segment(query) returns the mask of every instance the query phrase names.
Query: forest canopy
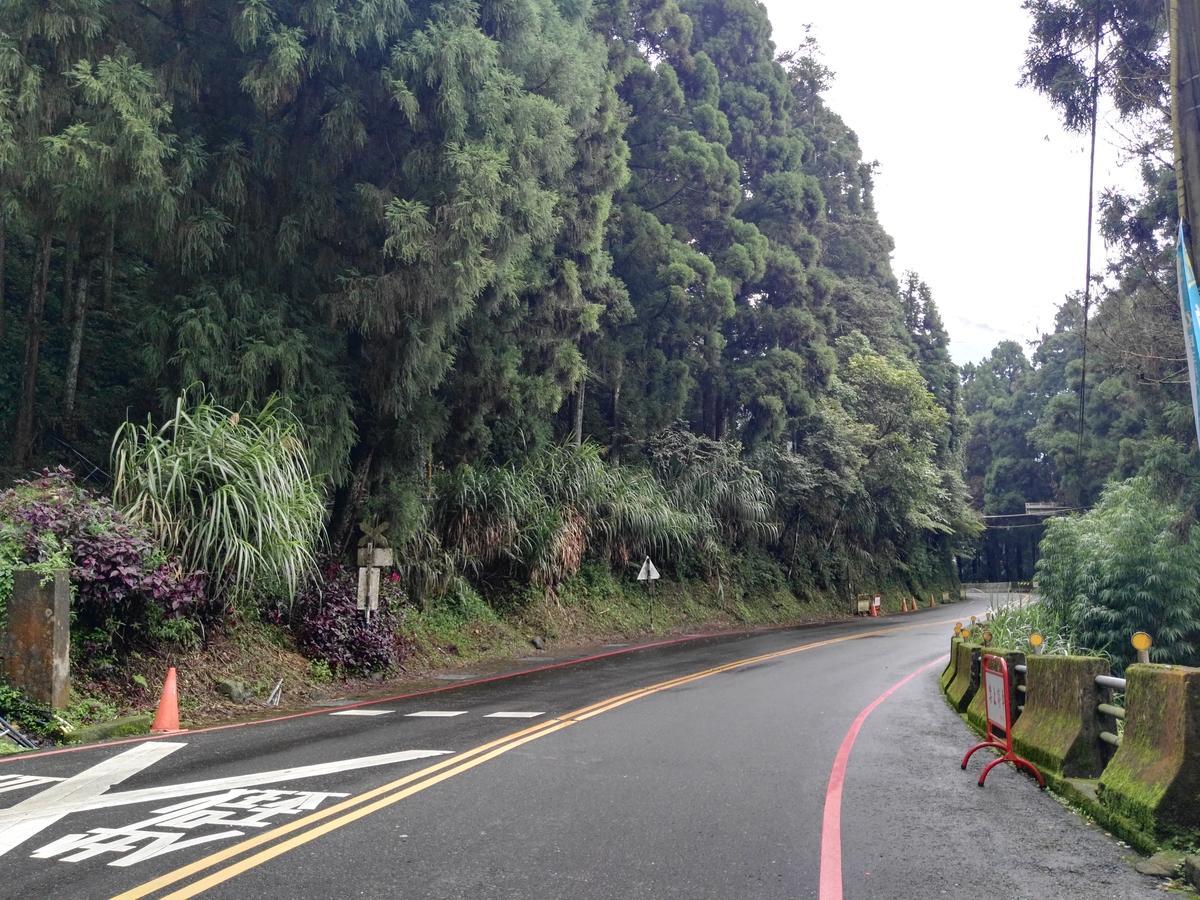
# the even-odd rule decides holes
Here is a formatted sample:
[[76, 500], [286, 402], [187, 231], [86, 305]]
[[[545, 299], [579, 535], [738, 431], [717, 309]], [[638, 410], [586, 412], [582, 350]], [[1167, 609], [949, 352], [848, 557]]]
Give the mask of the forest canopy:
[[[391, 542], [406, 549], [411, 586], [447, 592], [446, 570], [481, 583], [577, 569], [577, 550], [622, 566], [652, 546], [663, 546], [675, 571], [712, 574], [730, 554], [766, 554], [798, 593], [944, 583], [977, 526], [961, 474], [966, 427], [947, 337], [930, 291], [915, 274], [897, 281], [871, 196], [874, 167], [823, 95], [833, 78], [814, 45], [777, 49], [764, 6], [754, 0], [226, 0], [192, 4], [153, 0], [13, 0], [0, 20], [0, 392], [1, 447], [12, 475], [55, 461], [106, 463], [114, 432], [125, 422], [165, 421], [189, 389], [231, 409], [281, 402], [304, 433], [314, 474], [327, 499], [330, 551], [344, 554], [364, 517], [388, 522]], [[627, 503], [647, 497], [674, 512], [636, 526]], [[547, 512], [536, 536], [514, 511], [517, 497]], [[496, 527], [486, 542], [462, 530], [485, 519]]]

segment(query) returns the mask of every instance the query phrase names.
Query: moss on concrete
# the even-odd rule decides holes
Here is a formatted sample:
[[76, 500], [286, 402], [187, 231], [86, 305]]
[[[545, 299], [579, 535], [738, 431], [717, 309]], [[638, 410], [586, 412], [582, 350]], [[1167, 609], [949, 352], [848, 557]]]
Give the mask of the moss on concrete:
[[1147, 833], [1126, 817], [1114, 813], [1098, 801], [1098, 779], [1065, 778], [1048, 771], [1043, 771], [1049, 788], [1109, 832], [1127, 843], [1141, 854], [1151, 855], [1159, 849], [1159, 845], [1153, 834]]
[[960, 642], [955, 649], [955, 653], [952, 659], [954, 666], [954, 675], [946, 689], [946, 696], [952, 707], [960, 714], [965, 711], [978, 686], [977, 667], [981, 649], [979, 644]]
[[946, 666], [940, 676], [940, 684], [942, 692], [945, 693], [955, 673], [955, 649], [958, 644], [963, 643], [961, 639], [956, 636], [951, 638], [950, 656]]
[[1137, 828], [1164, 838], [1200, 829], [1200, 669], [1154, 665], [1133, 665], [1127, 670], [1126, 721], [1121, 744], [1100, 778], [1099, 801], [1108, 810], [1131, 821]]
[[1093, 657], [1042, 656], [1031, 655], [1027, 659], [1025, 710], [1013, 726], [1014, 749], [1048, 774], [1064, 777], [1094, 778], [1100, 774], [1104, 764], [1096, 708], [1100, 698], [1095, 683], [1095, 676], [1109, 672], [1107, 661]]

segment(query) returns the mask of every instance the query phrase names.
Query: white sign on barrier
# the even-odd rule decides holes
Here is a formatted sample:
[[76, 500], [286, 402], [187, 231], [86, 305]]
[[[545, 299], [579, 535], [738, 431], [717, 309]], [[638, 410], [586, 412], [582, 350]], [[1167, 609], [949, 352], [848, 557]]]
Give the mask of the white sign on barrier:
[[986, 696], [987, 717], [991, 725], [1007, 732], [1010, 726], [1008, 719], [1008, 709], [1006, 701], [1006, 693], [1005, 677], [1001, 672], [993, 670], [984, 666], [984, 681]]

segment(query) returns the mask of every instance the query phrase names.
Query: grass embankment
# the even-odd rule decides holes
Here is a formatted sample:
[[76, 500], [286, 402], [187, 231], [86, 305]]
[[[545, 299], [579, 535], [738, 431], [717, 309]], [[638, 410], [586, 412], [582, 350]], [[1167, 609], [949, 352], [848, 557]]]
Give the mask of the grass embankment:
[[[419, 687], [442, 672], [466, 668], [501, 668], [506, 661], [538, 655], [557, 657], [605, 642], [631, 642], [661, 635], [830, 621], [848, 615], [847, 604], [829, 596], [798, 597], [780, 580], [753, 572], [739, 580], [658, 581], [652, 588], [634, 581], [622, 582], [601, 566], [586, 566], [551, 595], [531, 588], [488, 604], [475, 593], [427, 611], [405, 606], [400, 612], [401, 636], [408, 651], [399, 670], [350, 679], [339, 678], [326, 664], [309, 660], [297, 652], [288, 630], [256, 621], [236, 618], [201, 649], [175, 652], [134, 652], [118, 666], [94, 667], [76, 660], [73, 711], [64, 716], [77, 730], [65, 739], [101, 739], [113, 736], [105, 729], [115, 722], [127, 732], [145, 731], [168, 665], [178, 668], [181, 719], [192, 727], [307, 707], [325, 700]], [[266, 707], [266, 698], [282, 679], [281, 709]], [[899, 609], [899, 591], [888, 591], [885, 605]]]

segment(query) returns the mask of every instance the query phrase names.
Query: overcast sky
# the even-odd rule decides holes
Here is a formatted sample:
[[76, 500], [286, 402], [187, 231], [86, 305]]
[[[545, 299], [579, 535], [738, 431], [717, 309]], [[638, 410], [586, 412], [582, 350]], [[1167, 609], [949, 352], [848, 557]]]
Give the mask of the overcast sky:
[[[1085, 258], [1087, 182], [1087, 137], [1066, 133], [1048, 102], [1030, 89], [1018, 87], [1029, 22], [1019, 0], [966, 3], [961, 0], [870, 0], [853, 4], [840, 0], [766, 0], [778, 50], [794, 49], [803, 41], [805, 24], [811, 24], [826, 64], [837, 73], [828, 102], [858, 134], [867, 160], [877, 159], [876, 204], [883, 225], [896, 241], [893, 263], [898, 273], [915, 268], [932, 289], [950, 334], [952, 355], [959, 363], [982, 359], [999, 340], [1011, 338], [1025, 343], [1052, 327], [1055, 308], [1065, 294], [1083, 288]], [[1105, 126], [1103, 114], [1098, 154], [1097, 188], [1134, 177], [1132, 171], [1119, 171], [1118, 137]], [[1094, 245], [1094, 269], [1103, 269], [1104, 247], [1098, 239]]]

